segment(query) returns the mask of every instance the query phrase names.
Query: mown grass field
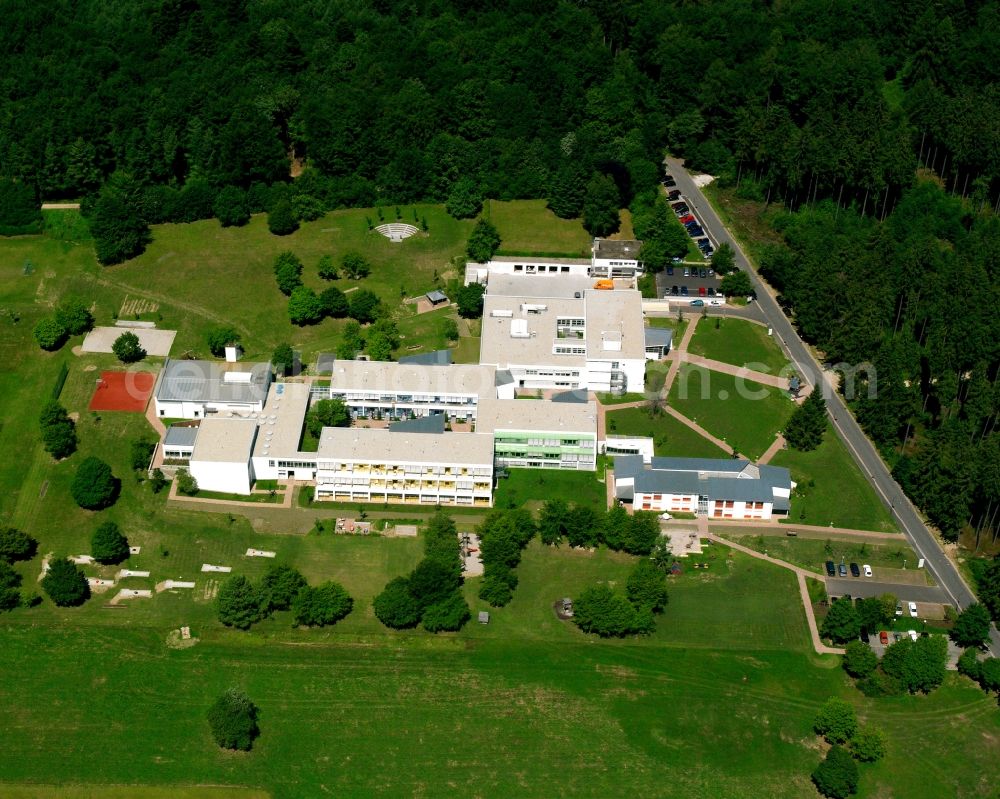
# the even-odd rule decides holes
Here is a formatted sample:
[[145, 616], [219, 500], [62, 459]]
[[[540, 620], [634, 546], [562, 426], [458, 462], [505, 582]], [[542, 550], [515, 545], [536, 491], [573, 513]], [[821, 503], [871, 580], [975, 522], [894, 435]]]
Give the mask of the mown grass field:
[[698, 457], [711, 458], [727, 457], [730, 453], [724, 451], [667, 413], [651, 416], [646, 408], [631, 408], [611, 412], [607, 415], [609, 435], [627, 435], [653, 437], [654, 443], [654, 454], [660, 456]]
[[703, 357], [772, 374], [780, 374], [789, 363], [774, 340], [767, 335], [767, 328], [745, 320], [733, 318], [704, 320], [695, 330], [689, 345], [689, 351]]
[[532, 507], [539, 506], [544, 499], [557, 498], [573, 503], [586, 505], [600, 511], [606, 507], [605, 484], [597, 480], [597, 473], [590, 471], [573, 471], [530, 469], [510, 469], [506, 478], [499, 480], [494, 495], [494, 503], [497, 508], [521, 507], [527, 503]]
[[792, 414], [794, 407], [787, 395], [778, 389], [749, 380], [683, 363], [669, 392], [669, 404], [717, 437], [721, 438], [740, 452], [754, 459], [764, 453]]
[[900, 569], [904, 561], [912, 567], [917, 563], [915, 553], [903, 539], [898, 542], [877, 543], [862, 541], [848, 541], [832, 538], [827, 541], [810, 538], [785, 538], [778, 536], [763, 536], [743, 535], [737, 530], [728, 530], [723, 533], [724, 537], [761, 552], [766, 551], [771, 556], [808, 569], [823, 575], [825, 561], [866, 563], [876, 568]]
[[898, 525], [878, 497], [835, 432], [828, 425], [822, 444], [811, 452], [802, 452], [789, 448], [779, 451], [772, 460], [773, 464], [789, 468], [793, 479], [798, 485], [793, 494], [788, 520], [792, 523], [819, 525], [832, 524], [839, 527], [887, 532], [898, 532]]
[[[31, 326], [65, 293], [92, 300], [99, 322], [107, 322], [124, 297], [154, 295], [164, 319], [178, 325], [178, 348], [197, 348], [214, 315], [230, 315], [249, 331], [248, 350], [283, 338], [284, 303], [269, 271], [274, 252], [253, 253], [269, 236], [257, 218], [235, 238], [219, 242], [207, 222], [156, 230], [156, 249], [137, 262], [106, 270], [97, 267], [88, 244], [40, 237], [0, 241], [0, 349], [7, 367], [0, 376], [0, 523], [20, 526], [40, 540], [39, 555], [18, 567], [28, 591], [36, 590], [42, 554], [84, 554], [97, 524], [114, 519], [142, 552], [123, 565], [153, 573], [126, 583], [139, 589], [164, 579], [195, 580], [196, 589], [166, 592], [110, 610], [104, 593], [73, 610], [48, 603], [0, 615], [0, 796], [81, 799], [96, 797], [259, 799], [394, 796], [608, 797], [632, 793], [664, 797], [813, 796], [808, 775], [822, 756], [810, 724], [828, 695], [844, 696], [891, 737], [888, 758], [862, 770], [861, 797], [992, 797], [992, 769], [1000, 750], [1000, 716], [995, 701], [955, 674], [932, 696], [868, 701], [849, 684], [834, 658], [815, 656], [809, 648], [803, 613], [790, 573], [719, 547], [701, 556], [711, 567], [671, 579], [671, 601], [652, 637], [602, 642], [555, 618], [551, 603], [603, 579], [622, 587], [634, 557], [530, 544], [518, 569], [520, 582], [511, 605], [453, 635], [386, 631], [374, 617], [370, 602], [391, 577], [408, 573], [422, 556], [421, 539], [303, 535], [316, 516], [333, 517], [338, 509], [252, 508], [233, 513], [201, 511], [153, 494], [128, 471], [128, 444], [150, 431], [141, 415], [86, 411], [98, 370], [114, 367], [113, 355], [73, 355], [74, 339], [58, 354], [41, 353], [30, 338]], [[243, 555], [248, 547], [274, 550], [313, 581], [338, 580], [355, 599], [355, 611], [331, 629], [295, 631], [286, 612], [241, 634], [216, 622], [211, 596], [218, 577], [200, 573], [202, 563], [233, 566], [234, 573], [257, 578], [269, 563]], [[262, 735], [250, 755], [223, 753], [210, 740], [204, 713], [220, 692], [235, 684], [246, 689], [261, 708]], [[533, 504], [552, 495], [604, 506], [604, 487], [592, 473], [513, 472], [497, 500]], [[64, 359], [72, 365], [60, 400], [79, 417], [80, 452], [57, 464], [41, 450], [35, 419]], [[78, 509], [68, 493], [79, 460], [92, 453], [106, 459], [123, 482], [118, 504], [98, 514]], [[279, 244], [300, 242], [308, 274], [340, 223], [346, 237], [363, 237], [364, 211], [331, 214]], [[387, 250], [370, 281], [390, 298], [400, 282], [390, 277], [405, 260], [408, 279], [429, 281], [445, 250], [410, 268], [406, 249]], [[172, 648], [170, 634], [188, 624], [198, 642], [186, 649]], [[323, 325], [303, 331], [304, 348], [327, 348]], [[249, 306], [266, 291], [275, 294], [269, 315]], [[485, 609], [472, 579], [465, 588], [473, 611]], [[88, 576], [112, 576], [117, 567], [87, 567]], [[426, 208], [431, 234], [446, 228]], [[80, 237], [67, 222], [64, 238]], [[23, 275], [26, 257], [36, 268]]]
[[546, 207], [546, 200], [497, 201], [488, 199], [484, 212], [497, 229], [501, 237], [500, 253], [519, 254], [533, 253], [554, 256], [589, 258], [592, 240], [579, 219], [562, 220]]

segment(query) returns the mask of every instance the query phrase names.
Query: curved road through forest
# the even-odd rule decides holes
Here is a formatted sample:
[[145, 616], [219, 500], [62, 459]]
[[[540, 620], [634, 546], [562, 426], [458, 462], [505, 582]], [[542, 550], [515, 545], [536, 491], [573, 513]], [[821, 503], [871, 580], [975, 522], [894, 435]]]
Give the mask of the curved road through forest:
[[[888, 468], [853, 416], [848, 410], [840, 394], [831, 390], [824, 393], [831, 422], [859, 466], [896, 519], [916, 553], [925, 560], [925, 564], [956, 608], [964, 608], [976, 601], [974, 594], [964, 581], [954, 563], [946, 556], [936, 538], [924, 523], [918, 512], [892, 477]], [[691, 209], [717, 243], [728, 242], [735, 252], [737, 266], [748, 273], [756, 291], [760, 309], [782, 347], [806, 382], [814, 385], [818, 378], [828, 385], [821, 366], [806, 346], [777, 302], [771, 287], [762, 280], [750, 266], [745, 253], [683, 166], [683, 161], [668, 157], [663, 161]], [[1000, 634], [994, 625], [991, 629], [991, 650], [1000, 654]]]

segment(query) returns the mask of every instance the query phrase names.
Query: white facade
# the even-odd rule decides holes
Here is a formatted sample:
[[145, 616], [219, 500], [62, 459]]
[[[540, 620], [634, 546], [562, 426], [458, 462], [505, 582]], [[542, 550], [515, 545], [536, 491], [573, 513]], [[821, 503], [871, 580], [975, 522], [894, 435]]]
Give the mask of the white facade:
[[168, 358], [154, 388], [154, 402], [156, 415], [161, 418], [199, 419], [218, 414], [232, 414], [246, 416], [262, 411], [271, 379], [271, 367], [269, 363], [245, 363], [196, 360], [176, 360]]
[[605, 440], [600, 442], [600, 452], [611, 457], [629, 455], [640, 455], [646, 465], [650, 463], [654, 454], [654, 439], [647, 437], [637, 437], [608, 435]]
[[251, 453], [258, 435], [258, 423], [254, 420], [219, 418], [208, 418], [201, 423], [189, 464], [189, 471], [197, 482], [200, 490], [249, 495], [255, 478], [251, 460]]
[[192, 458], [189, 464], [189, 471], [197, 482], [199, 490], [247, 495], [251, 494], [251, 487], [255, 479], [249, 462], [198, 461]]
[[611, 278], [616, 277], [629, 277], [643, 273], [643, 267], [639, 258], [642, 242], [634, 240], [621, 240], [595, 239], [592, 248], [592, 261], [591, 274], [597, 277]]

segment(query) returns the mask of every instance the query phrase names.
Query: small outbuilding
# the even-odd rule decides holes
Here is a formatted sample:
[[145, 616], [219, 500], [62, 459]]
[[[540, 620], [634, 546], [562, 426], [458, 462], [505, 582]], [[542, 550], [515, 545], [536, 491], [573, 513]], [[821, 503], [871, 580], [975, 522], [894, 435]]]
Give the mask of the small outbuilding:
[[432, 306], [437, 306], [448, 302], [448, 298], [441, 290], [434, 290], [425, 294], [425, 298], [429, 301]]
[[478, 622], [481, 624], [488, 624], [490, 619], [490, 614], [486, 611], [480, 611], [478, 614]]

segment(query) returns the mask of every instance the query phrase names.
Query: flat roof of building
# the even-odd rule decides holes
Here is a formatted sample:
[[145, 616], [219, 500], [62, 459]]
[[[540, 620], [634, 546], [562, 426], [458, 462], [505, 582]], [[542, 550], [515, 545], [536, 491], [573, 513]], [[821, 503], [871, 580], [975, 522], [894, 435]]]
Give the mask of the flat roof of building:
[[[579, 257], [552, 257], [550, 258], [542, 256], [494, 256], [490, 261], [500, 263], [545, 264], [585, 265], [590, 266], [590, 259], [582, 255]], [[485, 266], [489, 266], [488, 262]]]
[[402, 356], [398, 359], [398, 364], [419, 365], [451, 365], [453, 361], [452, 356], [452, 351], [447, 349]]
[[[298, 449], [305, 416], [309, 406], [310, 386], [306, 383], [276, 382], [271, 385], [263, 411], [255, 418], [261, 429], [253, 453], [255, 457], [263, 457], [289, 459], [300, 459]], [[304, 458], [311, 459], [316, 456], [312, 453], [306, 453]]]
[[429, 433], [397, 432], [382, 428], [323, 428], [316, 457], [322, 460], [337, 460], [388, 463], [439, 464], [466, 466], [493, 466], [493, 437], [479, 433], [463, 432]]
[[643, 241], [637, 240], [622, 240], [598, 238], [594, 240], [593, 249], [595, 258], [609, 259], [638, 260]]
[[335, 361], [336, 361], [335, 354], [322, 352], [317, 355], [316, 369], [316, 373], [320, 375], [328, 374], [332, 371]]
[[573, 298], [578, 291], [581, 296], [586, 290], [594, 288], [595, 279], [586, 275], [558, 274], [518, 274], [490, 273], [487, 282], [487, 293], [495, 295], [538, 298], [545, 297], [562, 297]]
[[167, 358], [158, 380], [155, 391], [156, 400], [163, 402], [178, 401], [232, 403], [255, 403], [264, 400], [270, 379], [271, 363], [232, 362], [199, 360], [176, 360]]
[[498, 430], [533, 432], [569, 432], [596, 435], [597, 431], [598, 410], [596, 402], [588, 402], [568, 404], [534, 400], [489, 399], [481, 401], [477, 409], [476, 432], [493, 433]]
[[412, 394], [471, 394], [482, 397], [496, 396], [495, 367], [467, 364], [435, 365], [425, 365], [375, 361], [337, 361], [331, 374], [331, 385], [333, 390], [378, 392], [382, 391]]
[[257, 420], [209, 416], [202, 420], [193, 452], [191, 458], [191, 462], [242, 463], [248, 463], [258, 430]]
[[[504, 296], [487, 294], [484, 301], [480, 361], [506, 368], [509, 364], [581, 367], [589, 360], [645, 359], [645, 336], [640, 292], [626, 289], [609, 291], [595, 290], [584, 291], [582, 298], [545, 298]], [[585, 319], [585, 339], [569, 337], [558, 340], [557, 321], [561, 318]], [[554, 354], [557, 344], [586, 349], [584, 353]]]

